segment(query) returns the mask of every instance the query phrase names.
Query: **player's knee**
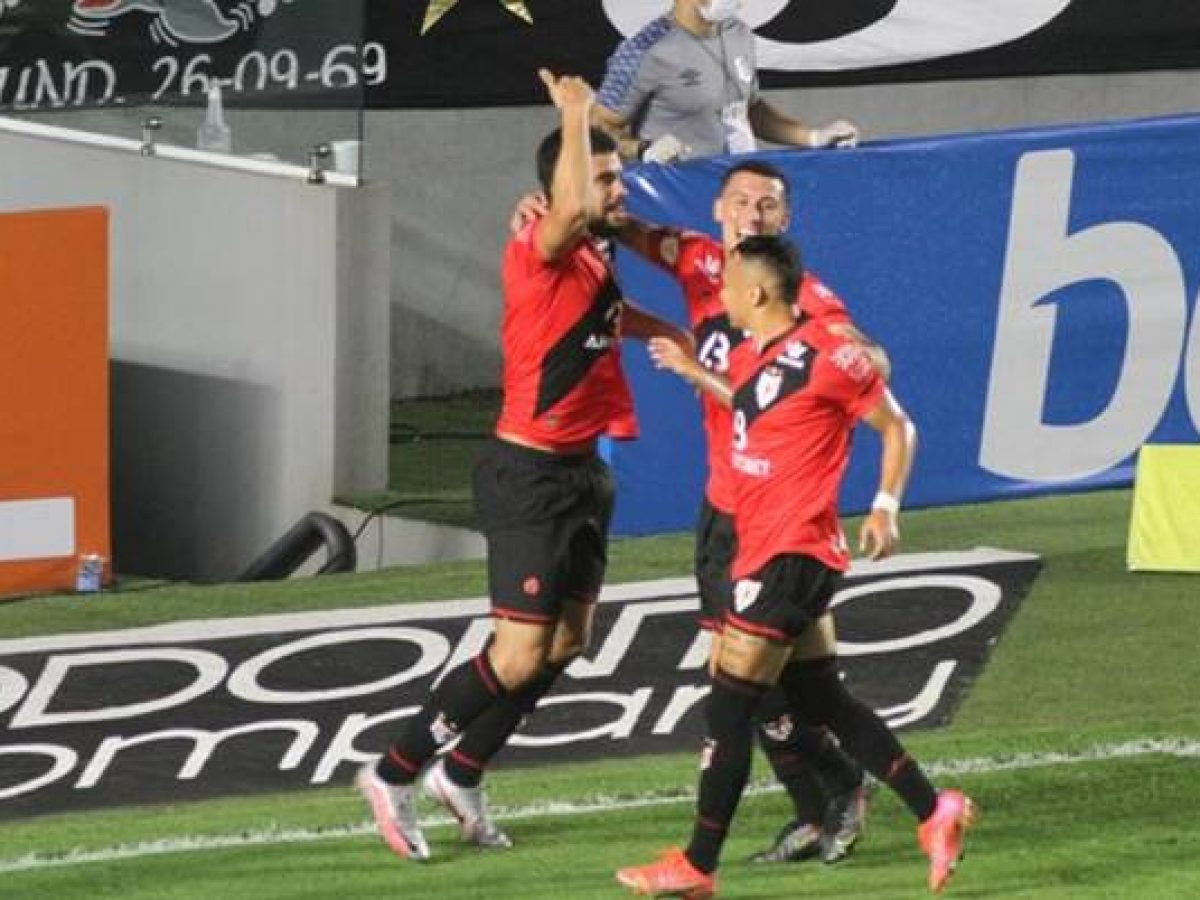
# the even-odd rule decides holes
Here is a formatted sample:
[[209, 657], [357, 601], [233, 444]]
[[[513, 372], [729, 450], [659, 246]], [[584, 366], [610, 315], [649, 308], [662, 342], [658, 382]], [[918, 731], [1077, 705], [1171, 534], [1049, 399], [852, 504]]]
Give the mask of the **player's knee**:
[[735, 734], [752, 735], [754, 714], [767, 689], [767, 686], [741, 678], [721, 670], [716, 673], [706, 707], [706, 722], [711, 737]]
[[584, 654], [585, 646], [583, 641], [569, 645], [553, 648], [543, 668], [557, 670], [559, 673]]
[[523, 653], [513, 652], [499, 645], [493, 645], [489, 652], [489, 658], [493, 671], [507, 691], [515, 691], [533, 680], [540, 672], [545, 662], [545, 653], [530, 649]]

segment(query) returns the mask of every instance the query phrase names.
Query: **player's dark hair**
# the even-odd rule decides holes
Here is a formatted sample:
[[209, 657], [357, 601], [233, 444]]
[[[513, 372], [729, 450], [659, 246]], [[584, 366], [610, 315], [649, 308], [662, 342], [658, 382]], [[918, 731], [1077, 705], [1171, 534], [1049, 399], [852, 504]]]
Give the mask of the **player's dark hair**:
[[[536, 160], [538, 178], [546, 195], [550, 196], [554, 173], [562, 150], [562, 128], [554, 130], [543, 139], [537, 151]], [[592, 155], [601, 154], [616, 153], [618, 149], [617, 141], [612, 135], [601, 129], [593, 127], [590, 131], [591, 149]]]
[[779, 280], [785, 300], [790, 304], [796, 296], [804, 273], [802, 258], [798, 247], [786, 237], [777, 235], [752, 235], [741, 240], [733, 251], [744, 260], [753, 262], [764, 267]]
[[768, 179], [778, 180], [782, 185], [784, 202], [790, 204], [790, 185], [783, 171], [771, 163], [757, 160], [747, 160], [736, 163], [726, 170], [722, 178], [720, 186], [720, 193], [723, 193], [730, 182], [737, 174], [744, 172], [755, 174]]

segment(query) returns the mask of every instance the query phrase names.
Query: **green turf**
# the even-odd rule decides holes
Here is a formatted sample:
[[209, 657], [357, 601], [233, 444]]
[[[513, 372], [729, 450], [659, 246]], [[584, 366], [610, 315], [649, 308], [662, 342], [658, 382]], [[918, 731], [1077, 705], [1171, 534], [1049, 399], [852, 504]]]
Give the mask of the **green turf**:
[[[1192, 696], [1200, 671], [1193, 645], [1200, 630], [1200, 583], [1192, 576], [1132, 575], [1123, 570], [1130, 492], [1119, 491], [907, 513], [902, 526], [907, 550], [960, 549], [983, 545], [1038, 552], [1045, 568], [949, 728], [905, 734], [905, 742], [921, 759], [1001, 758], [1022, 752], [1070, 751], [1151, 736], [1200, 740], [1200, 714]], [[661, 845], [686, 840], [690, 804], [582, 816], [517, 820], [508, 825], [519, 847], [510, 854], [484, 856], [463, 849], [445, 827], [431, 833], [441, 859], [421, 868], [397, 863], [372, 837], [346, 837], [294, 845], [218, 850], [0, 875], [0, 897], [312, 897], [393, 895], [407, 897], [620, 897], [610, 880], [612, 867], [642, 860]], [[1151, 756], [962, 777], [986, 810], [952, 894], [964, 897], [1200, 897], [1200, 857], [1194, 811], [1200, 798], [1197, 760]], [[465, 562], [284, 584], [195, 588], [173, 586], [98, 597], [50, 597], [0, 605], [0, 634], [7, 636], [143, 624], [174, 619], [363, 605], [482, 594], [483, 566]], [[0, 825], [0, 864], [31, 852], [54, 853], [176, 836], [237, 834], [272, 827], [331, 827], [362, 823], [365, 813], [352, 793], [342, 788], [134, 810], [53, 816]], [[739, 861], [778, 826], [786, 811], [779, 794], [747, 798], [728, 852], [722, 897], [922, 897], [923, 870], [905, 814], [889, 795], [875, 801], [869, 838], [850, 864], [830, 869], [810, 864], [763, 871]], [[532, 769], [499, 768], [490, 779], [494, 802], [507, 808], [544, 800], [582, 801], [606, 795], [678, 794], [694, 787], [695, 759], [688, 747], [676, 755]], [[688, 535], [613, 543], [611, 581], [686, 574], [691, 556]]]
[[473, 514], [469, 474], [481, 444], [491, 434], [499, 411], [500, 395], [498, 391], [480, 391], [445, 397], [392, 401], [391, 413], [388, 488], [383, 491], [339, 499], [349, 504], [367, 510], [385, 510], [390, 515], [465, 527], [473, 526]]

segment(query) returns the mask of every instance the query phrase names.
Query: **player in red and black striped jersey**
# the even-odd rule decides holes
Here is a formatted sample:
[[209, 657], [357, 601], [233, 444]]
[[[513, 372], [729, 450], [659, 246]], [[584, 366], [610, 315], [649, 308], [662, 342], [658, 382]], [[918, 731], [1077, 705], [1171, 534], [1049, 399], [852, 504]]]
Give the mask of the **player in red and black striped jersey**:
[[[503, 259], [504, 314], [502, 326], [503, 402], [494, 438], [472, 472], [477, 517], [487, 540], [493, 635], [477, 657], [445, 675], [382, 759], [360, 771], [359, 781], [386, 842], [402, 857], [426, 858], [430, 852], [413, 814], [415, 782], [424, 770], [426, 791], [458, 818], [464, 838], [486, 848], [506, 848], [512, 843], [489, 819], [480, 783], [484, 767], [590, 639], [595, 601], [602, 585], [614, 490], [610, 470], [595, 450], [599, 436], [630, 439], [638, 433], [631, 395], [620, 362], [619, 337], [671, 336], [687, 343], [688, 335], [628, 303], [616, 287], [603, 239], [621, 223], [625, 193], [614, 140], [588, 125], [593, 92], [583, 79], [542, 72], [542, 77], [561, 116], [563, 126], [545, 139], [538, 151], [538, 174], [550, 199], [547, 213], [509, 240]], [[428, 769], [437, 752], [453, 741], [457, 744]]]
[[852, 431], [861, 419], [878, 431], [882, 442], [879, 491], [861, 530], [859, 545], [873, 560], [891, 554], [898, 539], [897, 514], [915, 451], [915, 429], [862, 348], [795, 310], [792, 300], [800, 275], [799, 255], [785, 238], [758, 235], [741, 241], [731, 255], [722, 294], [732, 325], [747, 330], [747, 338], [731, 355], [728, 380], [711, 388], [733, 407], [733, 430], [729, 450], [733, 476], [736, 541], [734, 601], [728, 610], [706, 714], [708, 737], [702, 764], [697, 815], [691, 842], [683, 854], [617, 873], [623, 883], [712, 896], [719, 855], [749, 773], [754, 710], [771, 685], [781, 684], [795, 710], [811, 723], [831, 728], [845, 747], [877, 777], [894, 789], [918, 819], [918, 842], [930, 859], [929, 887], [942, 890], [960, 857], [963, 834], [975, 816], [973, 803], [957, 790], [936, 790], [877, 714], [847, 691], [838, 674], [835, 630], [829, 607], [842, 573], [849, 566], [849, 550], [838, 519], [837, 496], [849, 458]]
[[[720, 298], [728, 252], [747, 236], [783, 234], [790, 223], [790, 192], [783, 172], [768, 163], [755, 160], [736, 163], [725, 172], [712, 214], [720, 229], [720, 241], [699, 232], [630, 220], [621, 231], [622, 241], [646, 259], [669, 272], [681, 286], [702, 371], [724, 377], [732, 355], [745, 338], [742, 330], [732, 325]], [[866, 801], [861, 767], [842, 752], [823, 730], [806, 727], [789, 711], [782, 690], [773, 690], [760, 707], [759, 741], [773, 769], [793, 800], [794, 818], [779, 833], [772, 845], [754, 857], [761, 862], [800, 860], [818, 854], [827, 863], [840, 861], [853, 849], [862, 831]], [[733, 417], [728, 407], [703, 390], [700, 395], [708, 461], [708, 477], [696, 532], [695, 570], [701, 599], [701, 626], [714, 632], [713, 655], [719, 653], [721, 624], [732, 597], [731, 567], [736, 548], [732, 518], [734, 480], [728, 451]], [[885, 352], [857, 330], [841, 298], [812, 273], [804, 273], [794, 306], [828, 330], [864, 345], [879, 368], [886, 373], [889, 367]], [[661, 365], [660, 353], [675, 350], [652, 342], [651, 354]]]
[[[671, 274], [681, 284], [701, 373], [725, 374], [731, 353], [743, 339], [742, 330], [732, 327], [719, 297], [727, 253], [746, 235], [782, 233], [790, 220], [789, 188], [783, 173], [762, 160], [737, 162], [725, 174], [712, 211], [721, 233], [720, 241], [700, 232], [651, 224], [627, 217], [617, 236], [622, 243]], [[862, 768], [839, 749], [824, 730], [807, 727], [791, 714], [782, 691], [773, 691], [760, 707], [759, 739], [771, 766], [793, 801], [794, 817], [754, 860], [762, 862], [793, 861], [819, 855], [826, 862], [838, 862], [852, 850], [860, 835], [866, 810]], [[735, 550], [732, 516], [732, 478], [727, 448], [730, 438], [730, 410], [701, 391], [702, 412], [708, 455], [708, 479], [696, 530], [695, 572], [701, 601], [700, 626], [713, 634], [713, 656], [719, 651], [720, 627], [732, 597], [731, 567]], [[815, 276], [806, 273], [796, 297], [796, 307], [837, 333], [862, 343], [882, 371], [889, 369], [886, 353], [855, 328], [841, 299]], [[545, 213], [545, 197], [532, 195], [522, 199], [514, 214], [512, 229], [520, 235]], [[663, 366], [660, 354], [692, 358], [677, 341], [651, 341], [651, 355]]]

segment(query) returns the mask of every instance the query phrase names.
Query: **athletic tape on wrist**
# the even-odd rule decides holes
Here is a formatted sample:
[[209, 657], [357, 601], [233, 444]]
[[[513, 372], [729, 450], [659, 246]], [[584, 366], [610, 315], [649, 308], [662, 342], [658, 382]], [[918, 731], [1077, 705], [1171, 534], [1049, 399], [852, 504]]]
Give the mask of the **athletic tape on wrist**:
[[897, 514], [900, 508], [900, 503], [897, 497], [885, 491], [879, 491], [875, 496], [872, 502], [872, 509], [885, 511], [893, 515]]

